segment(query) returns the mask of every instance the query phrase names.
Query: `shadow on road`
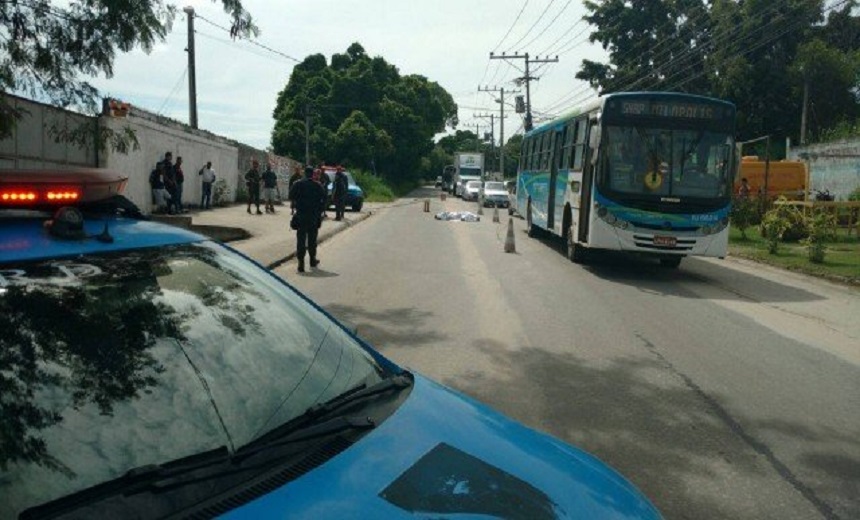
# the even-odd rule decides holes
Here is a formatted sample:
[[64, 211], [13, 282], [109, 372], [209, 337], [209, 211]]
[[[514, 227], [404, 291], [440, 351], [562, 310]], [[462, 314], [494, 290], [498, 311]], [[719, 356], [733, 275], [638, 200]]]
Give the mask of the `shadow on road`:
[[[736, 430], [739, 423], [724, 420], [721, 395], [709, 395], [706, 399], [673, 377], [665, 378], [667, 365], [660, 359], [625, 359], [596, 363], [572, 355], [548, 352], [538, 347], [513, 351], [494, 341], [475, 341], [475, 347], [504, 369], [493, 374], [473, 372], [464, 377], [452, 378], [444, 383], [497, 408], [504, 413], [590, 452], [617, 469], [636, 484], [657, 506], [667, 518], [779, 518], [779, 509], [773, 504], [748, 495], [749, 488], [766, 481], [768, 494], [783, 485], [769, 461]], [[857, 488], [856, 462], [835, 453], [827, 453], [827, 442], [860, 449], [859, 440], [825, 431], [811, 431], [801, 424], [779, 424], [783, 435], [797, 434], [792, 443], [803, 446], [814, 438], [814, 445], [798, 458], [802, 472], [825, 473], [826, 479], [818, 482], [812, 494], [820, 504], [809, 504], [809, 511], [821, 510], [821, 496], [851, 497], [849, 487]], [[773, 426], [742, 417], [743, 434], [753, 438]], [[845, 477], [854, 479], [853, 483], [841, 484], [845, 489], [834, 489]], [[742, 500], [724, 499], [731, 496], [748, 498]]]
[[353, 325], [358, 335], [372, 344], [382, 351], [387, 348], [414, 347], [447, 339], [445, 335], [438, 333], [438, 325], [435, 321], [433, 313], [418, 310], [414, 308], [405, 308], [387, 309], [383, 311], [373, 311], [357, 306], [351, 306], [339, 304], [333, 304], [325, 308], [339, 320]]
[[[695, 258], [685, 258], [678, 269], [665, 268], [654, 258], [628, 253], [613, 251], [592, 251], [582, 267], [597, 277], [608, 281], [630, 285], [642, 290], [657, 294], [696, 299], [702, 299], [701, 295], [692, 290], [697, 286], [719, 288], [721, 299], [772, 303], [819, 301], [825, 299], [814, 293], [730, 268], [703, 262]], [[566, 257], [566, 244], [558, 237], [544, 235], [533, 238]]]

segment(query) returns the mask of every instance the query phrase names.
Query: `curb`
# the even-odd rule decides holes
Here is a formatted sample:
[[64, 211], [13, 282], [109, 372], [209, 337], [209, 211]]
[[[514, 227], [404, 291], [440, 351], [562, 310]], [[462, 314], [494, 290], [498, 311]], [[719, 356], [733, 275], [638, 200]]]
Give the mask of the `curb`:
[[[367, 211], [369, 212], [359, 214], [359, 216], [352, 220], [344, 220], [343, 225], [337, 226], [333, 229], [328, 230], [320, 234], [317, 241], [318, 245], [323, 243], [340, 232], [353, 226], [374, 215], [374, 211]], [[272, 270], [288, 262], [296, 257], [296, 252], [292, 251], [283, 257], [272, 262], [265, 266], [267, 269]]]

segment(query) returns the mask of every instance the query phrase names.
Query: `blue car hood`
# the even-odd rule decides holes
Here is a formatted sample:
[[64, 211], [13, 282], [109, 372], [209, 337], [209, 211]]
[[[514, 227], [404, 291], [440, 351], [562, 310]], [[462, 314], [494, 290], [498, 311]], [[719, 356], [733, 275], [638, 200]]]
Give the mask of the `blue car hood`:
[[454, 519], [491, 518], [553, 519], [660, 518], [659, 514], [645, 497], [626, 480], [599, 460], [573, 447], [514, 422], [479, 403], [416, 375], [414, 388], [405, 402], [391, 417], [349, 449], [298, 479], [227, 514], [227, 518], [362, 518], [413, 518]]

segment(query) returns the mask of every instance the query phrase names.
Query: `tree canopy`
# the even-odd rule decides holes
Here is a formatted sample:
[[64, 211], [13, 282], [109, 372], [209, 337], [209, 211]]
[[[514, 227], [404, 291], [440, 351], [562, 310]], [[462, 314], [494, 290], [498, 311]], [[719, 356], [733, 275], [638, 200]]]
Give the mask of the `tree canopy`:
[[773, 2], [754, 0], [588, 0], [586, 20], [597, 28], [591, 35], [591, 41], [600, 43], [610, 56], [607, 64], [585, 59], [577, 75], [602, 93], [639, 90], [667, 90], [714, 96], [732, 101], [737, 105], [739, 138], [743, 140], [766, 135], [799, 139], [805, 88], [809, 99], [809, 136], [813, 137], [841, 123], [855, 123], [858, 116], [858, 81], [860, 75], [860, 19], [851, 13], [858, 1], [788, 0]]
[[380, 57], [369, 57], [359, 43], [353, 43], [344, 53], [333, 55], [329, 64], [321, 53], [309, 56], [294, 68], [287, 84], [279, 94], [273, 114], [275, 123], [271, 142], [275, 153], [301, 158], [305, 157], [305, 121], [307, 117], [309, 160], [313, 163], [324, 162], [337, 163], [378, 172], [390, 180], [405, 180], [419, 178], [427, 174], [435, 135], [457, 124], [457, 106], [449, 93], [436, 83], [420, 75], [401, 76], [397, 68]]
[[[81, 77], [103, 74], [109, 78], [113, 75], [113, 65], [117, 52], [127, 52], [138, 46], [149, 53], [155, 44], [164, 40], [176, 15], [176, 7], [161, 0], [139, 2], [104, 0], [70, 0], [66, 2], [53, 2], [49, 0], [21, 0], [8, 2], [0, 0], [0, 20], [3, 36], [0, 40], [0, 93], [23, 92], [37, 99], [44, 99], [60, 107], [76, 106], [95, 113], [98, 108], [98, 90]], [[232, 18], [231, 34], [235, 36], [257, 35], [257, 28], [239, 0], [220, 0], [225, 10]], [[16, 121], [22, 114], [16, 111], [4, 96], [0, 95], [0, 139], [10, 135]]]

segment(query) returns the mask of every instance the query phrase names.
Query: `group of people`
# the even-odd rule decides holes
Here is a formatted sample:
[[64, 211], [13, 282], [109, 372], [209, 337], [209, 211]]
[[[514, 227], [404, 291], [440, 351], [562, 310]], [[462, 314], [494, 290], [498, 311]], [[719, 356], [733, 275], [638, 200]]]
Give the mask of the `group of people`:
[[305, 254], [309, 254], [311, 267], [319, 266], [319, 259], [317, 255], [317, 245], [318, 231], [324, 218], [329, 201], [328, 194], [328, 184], [333, 183], [332, 198], [336, 208], [336, 220], [342, 220], [344, 216], [346, 195], [348, 188], [348, 179], [342, 167], [337, 167], [332, 181], [322, 168], [304, 167], [304, 178], [300, 177], [300, 168], [297, 166], [289, 181], [289, 197], [293, 214], [291, 226], [297, 233], [297, 250], [298, 272], [305, 272]]
[[149, 181], [155, 206], [157, 211], [173, 214], [185, 212], [182, 202], [182, 197], [184, 182], [184, 172], [182, 166], [182, 157], [177, 157], [174, 163], [172, 153], [168, 151], [164, 156], [163, 160], [157, 162], [155, 169], [151, 171]]
[[246, 172], [244, 177], [248, 194], [248, 200], [247, 213], [252, 214], [251, 208], [252, 204], [256, 206], [256, 214], [261, 215], [264, 213], [260, 210], [261, 198], [261, 191], [266, 213], [275, 214], [274, 202], [278, 193], [277, 180], [277, 175], [272, 168], [272, 164], [268, 163], [265, 171], [260, 172], [260, 165], [258, 159], [252, 159], [251, 168]]
[[[176, 214], [188, 212], [183, 203], [183, 192], [185, 179], [182, 156], [178, 156], [174, 162], [172, 152], [168, 151], [164, 156], [163, 160], [157, 162], [155, 167], [150, 174], [149, 181], [156, 212]], [[212, 189], [215, 179], [215, 174], [210, 161], [197, 172], [202, 180], [201, 210], [211, 208]]]

